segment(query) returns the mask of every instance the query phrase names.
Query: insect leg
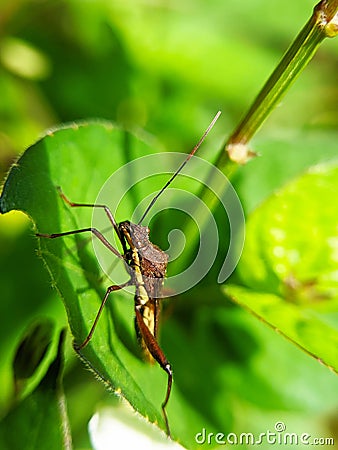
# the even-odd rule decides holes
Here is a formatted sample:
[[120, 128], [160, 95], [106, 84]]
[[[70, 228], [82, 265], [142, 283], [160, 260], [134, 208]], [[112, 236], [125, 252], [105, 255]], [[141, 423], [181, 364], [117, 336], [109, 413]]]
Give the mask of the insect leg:
[[120, 237], [120, 233], [117, 224], [113, 215], [113, 214], [108, 206], [101, 204], [96, 204], [78, 203], [70, 201], [63, 192], [61, 188], [57, 186], [57, 189], [61, 198], [71, 207], [84, 207], [99, 208], [104, 209], [105, 212], [109, 220], [113, 226], [118, 236]]
[[108, 287], [99, 309], [96, 316], [93, 324], [87, 336], [84, 341], [80, 344], [78, 344], [74, 342], [73, 345], [74, 349], [78, 351], [82, 349], [88, 344], [91, 339], [93, 334], [104, 307], [109, 296], [112, 292], [119, 290], [131, 284], [131, 281], [129, 281], [125, 283], [120, 285], [113, 285]]
[[163, 370], [167, 373], [168, 377], [166, 396], [162, 404], [162, 411], [164, 418], [166, 426], [168, 436], [170, 436], [170, 431], [168, 419], [165, 409], [169, 400], [171, 390], [173, 375], [171, 366], [155, 338], [150, 331], [144, 322], [140, 309], [143, 305], [135, 305], [135, 311], [137, 324], [143, 339], [149, 351], [154, 358], [159, 364]]
[[36, 233], [36, 236], [44, 238], [48, 238], [52, 239], [64, 236], [77, 234], [81, 233], [88, 232], [88, 231], [92, 233], [113, 253], [118, 257], [121, 259], [125, 259], [123, 257], [118, 250], [113, 247], [110, 243], [102, 234], [102, 233], [95, 228], [91, 227], [87, 227], [89, 228], [84, 228], [82, 229], [69, 231], [65, 232], [48, 234], [40, 233]]

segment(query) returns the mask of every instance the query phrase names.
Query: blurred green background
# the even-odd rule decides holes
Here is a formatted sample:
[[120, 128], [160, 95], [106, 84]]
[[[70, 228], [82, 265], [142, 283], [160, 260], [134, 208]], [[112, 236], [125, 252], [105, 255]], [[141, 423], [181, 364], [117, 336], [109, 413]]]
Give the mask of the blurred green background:
[[[167, 150], [186, 151], [192, 147], [217, 110], [222, 110], [221, 123], [210, 138], [216, 153], [248, 107], [292, 40], [310, 16], [314, 4], [312, 0], [285, 1], [247, 0], [236, 2], [196, 0], [119, 0], [81, 0], [55, 1], [2, 0], [0, 7], [0, 173], [2, 178], [17, 155], [39, 138], [46, 129], [61, 123], [92, 118], [108, 119], [133, 128], [142, 128], [157, 138]], [[203, 354], [208, 352], [203, 339], [204, 334], [213, 335], [215, 342], [227, 342], [226, 349], [216, 349], [212, 365], [221, 374], [229, 363], [234, 371], [228, 394], [230, 406], [216, 403], [206, 415], [222, 431], [222, 417], [233, 416], [235, 425], [237, 416], [246, 416], [241, 424], [265, 425], [269, 416], [278, 418], [278, 411], [286, 411], [295, 423], [321, 424], [323, 431], [338, 429], [332, 405], [325, 406], [322, 398], [314, 392], [319, 379], [327, 385], [327, 391], [337, 384], [327, 370], [276, 335], [242, 310], [232, 309], [230, 313], [222, 307], [216, 290], [211, 304], [206, 301], [210, 296], [210, 283], [177, 302], [172, 327], [183, 343], [189, 338], [184, 331], [184, 322], [195, 334], [194, 347]], [[326, 158], [325, 148], [310, 148], [299, 155], [291, 142], [301, 142], [300, 133], [316, 131], [327, 134], [338, 127], [338, 46], [335, 40], [325, 42], [312, 62], [255, 139], [254, 148], [264, 155], [251, 166], [240, 169], [235, 184], [247, 214], [271, 192], [307, 166]], [[0, 318], [0, 415], [6, 414], [11, 397], [11, 361], [21, 335], [33, 318], [46, 315], [54, 317], [59, 326], [66, 323], [62, 303], [50, 286], [48, 274], [35, 254], [35, 244], [29, 221], [19, 213], [0, 216], [0, 283], [1, 289]], [[89, 448], [86, 426], [98, 403], [110, 401], [103, 389], [73, 357], [69, 341], [65, 383], [75, 448]], [[197, 410], [207, 407], [209, 389], [218, 389], [216, 380], [205, 390], [208, 380], [199, 380], [200, 386], [188, 389], [199, 365], [186, 366], [187, 354], [177, 349], [175, 370], [177, 381]], [[249, 371], [249, 356], [259, 348], [261, 379], [256, 378], [253, 393], [244, 376], [237, 380], [237, 370]], [[286, 394], [279, 374], [274, 383], [274, 365], [276, 350], [285, 365], [285, 383], [292, 387]], [[276, 156], [270, 142], [279, 142], [278, 153], [284, 157], [284, 169], [276, 168]], [[258, 182], [254, 174], [268, 172], [270, 176]], [[170, 332], [163, 330], [163, 339], [170, 345]], [[80, 402], [86, 393], [86, 407]], [[294, 404], [287, 400], [299, 396]], [[310, 378], [302, 385], [305, 376]]]

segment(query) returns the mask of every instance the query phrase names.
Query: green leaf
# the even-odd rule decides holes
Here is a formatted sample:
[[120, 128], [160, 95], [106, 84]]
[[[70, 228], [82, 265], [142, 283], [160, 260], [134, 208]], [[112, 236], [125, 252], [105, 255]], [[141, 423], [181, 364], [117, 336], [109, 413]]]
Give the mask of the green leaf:
[[331, 369], [338, 373], [338, 317], [336, 313], [329, 316], [318, 314], [310, 309], [305, 309], [293, 304], [288, 303], [282, 298], [276, 295], [252, 291], [248, 289], [233, 285], [224, 287], [224, 292], [234, 301], [254, 314], [307, 353], [320, 361]]
[[246, 232], [246, 242], [239, 267], [239, 271], [245, 284], [255, 290], [280, 294], [290, 301], [321, 304], [337, 297], [338, 292], [337, 273], [337, 253], [338, 243], [336, 215], [333, 206], [336, 200], [336, 191], [338, 172], [338, 165], [332, 164], [316, 166], [271, 197], [251, 215], [247, 223]]
[[[49, 134], [26, 151], [11, 169], [4, 187], [0, 202], [2, 213], [17, 209], [26, 212], [34, 223], [34, 230], [43, 233], [52, 233], [72, 230], [91, 225], [92, 208], [70, 208], [58, 195], [57, 186], [61, 186], [63, 191], [72, 201], [94, 203], [103, 184], [113, 172], [137, 157], [159, 151], [137, 137], [107, 123], [90, 123], [65, 127]], [[166, 390], [167, 376], [158, 365], [148, 365], [142, 360], [136, 340], [133, 324], [133, 292], [120, 291], [112, 293], [90, 343], [80, 352], [83, 360], [110, 389], [126, 398], [135, 410], [152, 422], [165, 429], [161, 408]], [[101, 272], [88, 235], [70, 236], [58, 239], [40, 239], [39, 252], [64, 303], [75, 342], [82, 342], [89, 331], [107, 287], [112, 284]], [[126, 195], [115, 216], [117, 221], [129, 219], [138, 203], [138, 196], [143, 199], [142, 191], [139, 187], [135, 195]], [[182, 410], [182, 401], [174, 389], [168, 407], [168, 414], [172, 431], [175, 435], [175, 414], [170, 411]], [[135, 174], [127, 172], [119, 185], [113, 185], [109, 195], [121, 199], [121, 192], [129, 189], [130, 181]], [[122, 263], [114, 254], [109, 253], [109, 265], [113, 264], [113, 274], [120, 271], [126, 282], [128, 276]], [[112, 227], [102, 211], [102, 228]], [[182, 433], [186, 428], [180, 418], [176, 423], [176, 428]], [[187, 424], [197, 414], [184, 412]]]
[[71, 440], [68, 427], [68, 421], [66, 416], [65, 403], [62, 391], [61, 382], [61, 376], [63, 365], [63, 347], [65, 332], [61, 332], [57, 356], [49, 368], [45, 376], [36, 389], [20, 403], [10, 411], [0, 424], [0, 436], [1, 448], [10, 450], [16, 448], [28, 450], [48, 447], [52, 450], [66, 449], [71, 450]]
[[338, 240], [335, 208], [338, 171], [337, 163], [316, 166], [311, 169], [271, 197], [248, 218], [246, 242], [238, 269], [243, 283], [250, 289], [244, 289], [232, 286], [225, 288], [225, 292], [238, 303], [250, 310], [310, 354], [321, 360], [328, 366], [338, 372], [338, 323], [337, 308], [338, 304], [337, 257]]

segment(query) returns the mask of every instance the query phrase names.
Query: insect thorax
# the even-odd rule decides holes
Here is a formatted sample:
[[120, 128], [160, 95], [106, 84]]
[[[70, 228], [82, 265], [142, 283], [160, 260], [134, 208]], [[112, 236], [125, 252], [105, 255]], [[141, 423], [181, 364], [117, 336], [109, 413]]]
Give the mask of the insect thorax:
[[130, 274], [135, 281], [135, 284], [140, 284], [137, 280], [139, 272], [141, 274], [146, 291], [150, 298], [157, 298], [161, 297], [161, 290], [166, 272], [168, 261], [168, 257], [166, 253], [150, 241], [149, 236], [149, 228], [141, 225], [134, 224], [128, 221], [125, 221], [118, 224], [121, 237], [129, 248], [126, 253], [126, 261], [129, 266]]

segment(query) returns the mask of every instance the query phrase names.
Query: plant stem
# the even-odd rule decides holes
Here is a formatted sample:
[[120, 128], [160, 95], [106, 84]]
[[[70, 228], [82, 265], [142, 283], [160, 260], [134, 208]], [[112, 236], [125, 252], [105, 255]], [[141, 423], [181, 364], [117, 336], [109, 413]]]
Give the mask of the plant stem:
[[262, 89], [242, 120], [231, 135], [225, 146], [226, 156], [223, 151], [216, 164], [221, 170], [225, 169], [229, 159], [240, 164], [246, 163], [254, 154], [248, 149], [247, 144], [265, 121], [282, 97], [312, 58], [320, 44], [326, 37], [335, 37], [338, 33], [338, 0], [323, 0], [315, 6], [311, 17], [289, 48], [280, 62]]
[[[320, 44], [326, 37], [335, 37], [338, 33], [338, 0], [323, 0], [315, 6], [311, 17], [289, 48], [240, 123], [228, 139], [215, 164], [226, 176], [230, 177], [240, 164], [244, 164], [255, 155], [249, 148], [247, 144], [276, 106], [279, 101], [312, 58]], [[213, 174], [210, 173], [198, 197], [207, 205], [212, 212], [218, 204], [218, 200], [206, 186], [213, 186]], [[184, 231], [192, 245], [197, 239], [198, 230], [189, 223], [185, 224]], [[199, 227], [203, 229], [207, 220], [200, 211], [196, 210], [194, 217], [199, 219]], [[192, 251], [187, 248], [186, 255], [187, 260], [191, 257]]]

